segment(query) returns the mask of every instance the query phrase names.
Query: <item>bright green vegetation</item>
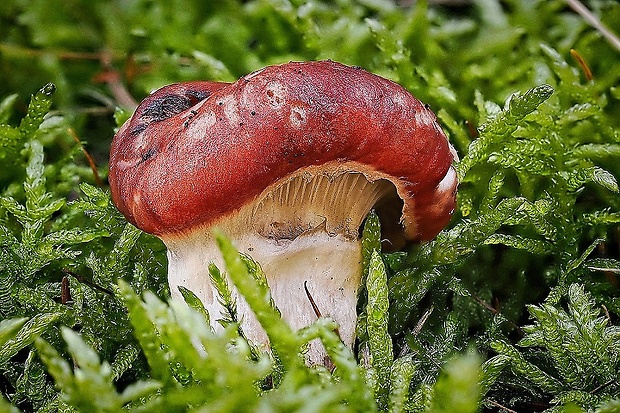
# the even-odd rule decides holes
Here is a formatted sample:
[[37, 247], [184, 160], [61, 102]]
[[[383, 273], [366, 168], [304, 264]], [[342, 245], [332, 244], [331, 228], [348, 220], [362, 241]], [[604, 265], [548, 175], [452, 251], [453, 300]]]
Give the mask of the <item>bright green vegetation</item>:
[[[613, 412], [620, 411], [620, 195], [620, 53], [559, 0], [479, 0], [460, 7], [430, 6], [421, 1], [414, 8], [399, 8], [388, 0], [326, 1], [278, 0], [164, 1], [4, 0], [0, 5], [0, 329], [0, 412], [206, 411], [211, 412], [270, 411], [292, 412], [387, 411], [475, 412], [484, 411]], [[165, 248], [158, 240], [128, 225], [111, 203], [106, 185], [98, 183], [76, 136], [95, 157], [98, 173], [105, 183], [107, 150], [115, 126], [130, 115], [131, 103], [117, 88], [124, 85], [138, 101], [156, 86], [191, 79], [231, 80], [270, 63], [328, 58], [360, 66], [401, 83], [435, 111], [459, 153], [459, 207], [450, 226], [433, 241], [398, 253], [379, 253], [379, 223], [371, 215], [364, 228], [365, 285], [360, 296], [358, 342], [353, 352], [340, 345], [333, 322], [323, 319], [300, 332], [291, 332], [271, 303], [259, 266], [236, 252], [223, 234], [219, 240], [231, 279], [259, 317], [273, 344], [274, 355], [264, 354], [244, 340], [235, 323], [237, 317], [225, 278], [214, 267], [211, 274], [226, 305], [223, 336], [211, 333], [203, 307], [188, 290], [183, 293], [191, 308], [167, 301]], [[307, 368], [300, 356], [305, 344], [318, 336], [326, 345], [335, 369]], [[608, 27], [620, 28], [620, 3], [594, 0], [587, 3]], [[580, 54], [593, 72], [591, 80], [569, 50]], [[192, 343], [201, 343], [206, 352], [196, 350]]]

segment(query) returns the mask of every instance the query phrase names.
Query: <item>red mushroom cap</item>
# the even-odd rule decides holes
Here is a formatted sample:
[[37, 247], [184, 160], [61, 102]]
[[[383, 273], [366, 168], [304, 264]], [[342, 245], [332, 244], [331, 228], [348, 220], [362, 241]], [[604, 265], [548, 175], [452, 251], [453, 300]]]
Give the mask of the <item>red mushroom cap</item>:
[[109, 179], [113, 201], [130, 222], [147, 232], [161, 236], [181, 234], [202, 226], [213, 225], [255, 199], [269, 186], [304, 168], [330, 164], [344, 164], [359, 168], [355, 172], [392, 182], [404, 204], [401, 219], [407, 239], [430, 240], [447, 224], [455, 206], [456, 175], [451, 165], [456, 156], [432, 111], [398, 84], [360, 69], [329, 61], [291, 63], [268, 67], [248, 75], [234, 83], [194, 82], [166, 86], [147, 97], [114, 137], [111, 150]]

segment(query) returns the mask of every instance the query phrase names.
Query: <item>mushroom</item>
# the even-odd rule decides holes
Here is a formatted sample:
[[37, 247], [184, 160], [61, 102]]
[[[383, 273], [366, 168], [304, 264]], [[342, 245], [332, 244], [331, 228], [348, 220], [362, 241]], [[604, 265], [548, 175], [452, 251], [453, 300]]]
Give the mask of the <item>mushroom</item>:
[[[371, 209], [376, 208], [393, 242], [430, 240], [448, 223], [455, 206], [457, 179], [452, 163], [457, 157], [431, 110], [398, 84], [356, 67], [350, 67], [331, 61], [295, 62], [263, 68], [233, 83], [195, 82], [165, 86], [146, 98], [115, 136], [111, 147], [109, 180], [114, 203], [132, 224], [161, 238], [168, 250], [168, 278], [172, 294], [179, 297], [179, 285], [192, 290], [203, 302], [215, 321], [222, 308], [210, 281], [208, 266], [212, 261], [221, 268], [223, 263], [211, 230], [216, 227], [227, 233], [239, 251], [246, 253], [262, 266], [275, 302], [285, 320], [296, 330], [312, 323], [318, 318], [308, 294], [322, 315], [332, 317], [338, 324], [342, 342], [352, 347], [355, 337], [357, 293], [361, 282], [361, 255], [360, 226]], [[268, 346], [268, 339], [242, 297], [236, 297], [243, 330], [252, 341]], [[306, 357], [309, 364], [323, 364], [325, 353], [320, 343], [311, 343]]]

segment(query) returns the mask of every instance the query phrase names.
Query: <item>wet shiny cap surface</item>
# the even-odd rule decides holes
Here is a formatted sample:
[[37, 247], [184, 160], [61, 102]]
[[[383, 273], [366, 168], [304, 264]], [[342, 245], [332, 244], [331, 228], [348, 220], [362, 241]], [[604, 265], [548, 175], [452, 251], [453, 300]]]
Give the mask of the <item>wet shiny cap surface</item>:
[[234, 83], [194, 82], [165, 86], [147, 97], [115, 136], [110, 153], [110, 183], [113, 201], [128, 220], [141, 229], [159, 236], [179, 236], [196, 228], [213, 225], [254, 201], [268, 188], [307, 168], [328, 175], [334, 171], [360, 173], [370, 179], [386, 179], [392, 183], [403, 202], [400, 220], [407, 238], [415, 240], [431, 239], [447, 224], [454, 209], [457, 180], [452, 164], [455, 154], [432, 111], [398, 84], [361, 69], [329, 61], [295, 62], [265, 68], [243, 77]]

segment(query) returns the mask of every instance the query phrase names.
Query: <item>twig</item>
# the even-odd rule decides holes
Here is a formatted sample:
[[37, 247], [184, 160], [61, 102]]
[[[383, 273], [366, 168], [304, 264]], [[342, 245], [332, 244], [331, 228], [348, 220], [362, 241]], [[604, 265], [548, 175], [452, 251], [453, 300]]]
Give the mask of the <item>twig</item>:
[[84, 277], [70, 270], [65, 268], [61, 270], [66, 274], [74, 277], [79, 281], [82, 283], [87, 285], [101, 292], [108, 294], [112, 296], [114, 295], [113, 291], [110, 290], [100, 286]]
[[81, 148], [85, 156], [90, 167], [93, 172], [95, 181], [98, 187], [103, 187], [103, 183], [100, 177], [94, 160], [87, 150], [84, 147], [73, 128], [68, 128], [69, 133]]
[[100, 60], [102, 57], [102, 52], [78, 52], [62, 50], [36, 49], [21, 47], [5, 43], [0, 43], [0, 51], [9, 54], [13, 54], [27, 56], [33, 56], [37, 57], [47, 55], [53, 55], [62, 60]]
[[[497, 315], [501, 313], [501, 312], [489, 304], [487, 303], [476, 295], [470, 292], [470, 296], [484, 308], [490, 311], [493, 315]], [[511, 326], [518, 332], [520, 336], [524, 336], [523, 329], [514, 322], [510, 320], [506, 319]]]
[[607, 308], [604, 304], [601, 304], [601, 306], [605, 313], [606, 317], [609, 322], [611, 322], [611, 319], [610, 314]]
[[434, 306], [431, 306], [430, 308], [426, 310], [417, 323], [415, 327], [412, 332], [413, 335], [416, 336], [420, 333], [424, 325], [434, 310]]
[[[307, 286], [307, 279], [304, 282], [304, 289], [307, 297], [310, 303], [317, 318], [321, 318], [322, 315], [311, 294]], [[328, 369], [332, 374], [336, 366], [329, 355], [326, 355], [323, 361], [323, 366]], [[342, 341], [338, 327], [334, 331], [340, 340]]]
[[319, 309], [309, 291], [307, 285], [307, 281], [304, 281], [304, 289], [307, 297], [310, 303], [317, 318], [321, 318], [323, 316], [322, 315]]
[[62, 50], [52, 50], [46, 49], [44, 50], [20, 47], [4, 43], [0, 43], [0, 52], [10, 55], [26, 56], [31, 57], [39, 57], [47, 55], [53, 55], [61, 60], [99, 60], [106, 71], [95, 78], [107, 84], [113, 96], [119, 104], [133, 110], [137, 107], [138, 103], [127, 90], [122, 83], [120, 74], [116, 70], [112, 68], [111, 62], [114, 56], [110, 51], [90, 52], [78, 52]]
[[503, 410], [510, 413], [519, 413], [502, 405], [492, 400], [486, 400], [486, 403], [490, 404]]
[[[422, 315], [411, 332], [411, 334], [415, 337], [419, 335], [423, 327], [434, 310], [434, 306], [430, 305], [432, 306], [426, 310]], [[411, 349], [407, 343], [401, 349], [399, 353], [398, 358], [403, 357], [411, 351]], [[439, 367], [439, 363], [435, 363], [436, 366]]]
[[570, 52], [571, 56], [575, 59], [582, 69], [587, 80], [589, 81], [593, 79], [593, 75], [591, 70], [589, 66], [585, 60], [577, 50], [571, 48]]
[[66, 113], [78, 114], [95, 115], [97, 116], [102, 115], [107, 115], [114, 112], [114, 106], [94, 106], [92, 107], [85, 107], [81, 108], [75, 107], [63, 110], [59, 110], [53, 109], [49, 111], [49, 115], [52, 116], [62, 115]]
[[603, 24], [598, 17], [593, 14], [581, 1], [577, 0], [566, 0], [567, 4], [577, 13], [584, 18], [584, 20], [601, 33], [602, 36], [613, 46], [620, 51], [620, 38], [612, 31]]
[[119, 72], [113, 68], [112, 61], [112, 54], [108, 52], [105, 52], [100, 54], [100, 62], [104, 69], [104, 72], [98, 76], [99, 80], [107, 84], [116, 101], [121, 105], [131, 110], [135, 110], [138, 105], [138, 103], [128, 91], [121, 81], [121, 76]]
[[[307, 286], [307, 281], [304, 281], [304, 289], [307, 297], [310, 303], [317, 318], [321, 318], [322, 314], [320, 310], [316, 304]], [[335, 332], [339, 338], [341, 338], [338, 327], [337, 329], [336, 327]]]
[[499, 314], [501, 312], [474, 294], [471, 294], [471, 297], [480, 304], [480, 305], [488, 310], [495, 315]]
[[62, 280], [61, 281], [61, 301], [63, 305], [67, 305], [73, 302], [72, 301], [72, 300], [70, 292], [69, 280], [67, 276], [63, 276]]
[[595, 394], [607, 387], [614, 383], [615, 383], [616, 380], [612, 379], [607, 382], [600, 385], [596, 388], [591, 391], [590, 390], [590, 394]]
[[477, 128], [475, 126], [473, 122], [469, 120], [465, 120], [465, 124], [468, 130], [469, 134], [472, 139], [474, 139], [478, 138], [479, 134], [479, 132]]

